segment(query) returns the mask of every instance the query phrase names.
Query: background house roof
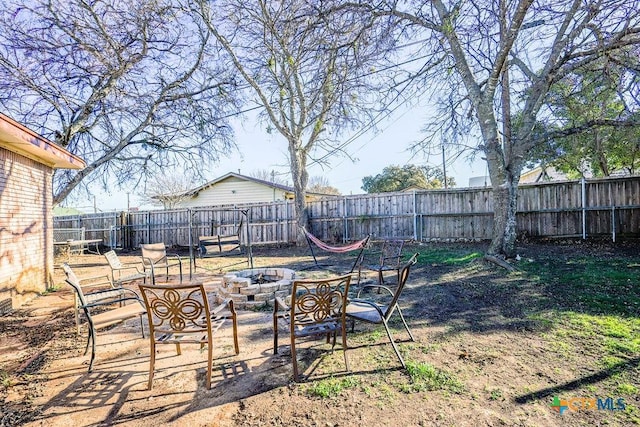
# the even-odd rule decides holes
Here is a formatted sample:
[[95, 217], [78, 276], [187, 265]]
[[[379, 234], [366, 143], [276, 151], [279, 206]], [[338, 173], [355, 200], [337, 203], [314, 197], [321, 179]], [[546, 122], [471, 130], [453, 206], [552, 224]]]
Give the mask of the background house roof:
[[8, 150], [54, 168], [77, 169], [84, 169], [86, 164], [82, 159], [56, 144], [50, 141], [0, 112], [0, 146]]
[[[253, 182], [294, 194], [294, 188], [290, 186], [280, 184], [260, 179], [240, 174], [232, 172], [230, 172], [206, 183], [187, 192], [188, 195], [194, 197], [198, 195], [198, 193], [205, 189], [215, 185], [229, 178], [234, 178]], [[307, 194], [321, 196], [330, 196], [327, 194], [311, 192], [307, 192]]]
[[568, 177], [562, 172], [557, 170], [553, 167], [549, 167], [543, 168], [539, 166], [531, 170], [521, 173], [519, 181], [520, 184], [529, 183], [533, 183], [555, 181], [561, 181], [568, 180]]

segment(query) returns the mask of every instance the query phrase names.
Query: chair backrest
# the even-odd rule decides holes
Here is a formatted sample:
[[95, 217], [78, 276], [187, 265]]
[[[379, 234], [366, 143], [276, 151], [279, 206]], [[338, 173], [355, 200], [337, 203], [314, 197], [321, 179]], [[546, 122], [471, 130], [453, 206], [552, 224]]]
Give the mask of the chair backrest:
[[310, 325], [324, 323], [337, 320], [343, 318], [349, 289], [351, 274], [337, 277], [325, 279], [301, 280], [294, 280], [291, 297], [290, 316], [292, 332], [298, 327], [305, 327]]
[[384, 240], [381, 250], [380, 266], [399, 266], [402, 254], [403, 244], [404, 246], [404, 240]]
[[391, 301], [387, 307], [387, 311], [383, 314], [387, 320], [393, 313], [396, 308], [398, 300], [407, 282], [411, 268], [412, 266], [416, 264], [419, 253], [415, 253], [402, 267], [400, 271], [399, 278], [399, 282], [395, 290], [393, 297]]
[[177, 333], [198, 333], [207, 332], [210, 342], [212, 333], [210, 309], [203, 284], [167, 285], [149, 285], [141, 284], [139, 285], [147, 311], [151, 338], [158, 334]]
[[104, 254], [105, 257], [111, 269], [121, 269], [123, 266], [120, 260], [115, 251], [112, 250], [105, 253]]
[[86, 305], [87, 302], [81, 287], [80, 281], [76, 275], [67, 263], [62, 264], [62, 268], [66, 276], [66, 281], [75, 291], [79, 301], [82, 306]]
[[143, 260], [143, 264], [148, 258], [154, 263], [158, 262], [166, 257], [166, 248], [164, 243], [155, 243], [151, 244], [142, 244], [141, 249]]

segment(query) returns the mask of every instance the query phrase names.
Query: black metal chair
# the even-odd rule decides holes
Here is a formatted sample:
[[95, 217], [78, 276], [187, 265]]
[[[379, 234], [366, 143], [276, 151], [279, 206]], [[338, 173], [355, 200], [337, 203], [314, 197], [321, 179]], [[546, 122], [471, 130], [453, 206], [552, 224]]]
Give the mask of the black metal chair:
[[404, 242], [403, 240], [388, 239], [383, 241], [379, 251], [364, 251], [358, 266], [358, 284], [360, 283], [363, 270], [371, 270], [377, 273], [379, 286], [385, 284], [384, 272], [395, 271], [396, 281], [398, 284], [399, 280], [400, 271], [403, 265], [401, 261]]
[[[391, 316], [397, 313], [409, 335], [411, 341], [416, 341], [410, 330], [399, 306], [398, 301], [407, 282], [411, 268], [417, 261], [418, 253], [415, 253], [408, 262], [403, 265], [400, 271], [398, 284], [393, 292], [389, 287], [379, 284], [365, 285], [358, 293], [356, 298], [350, 299], [345, 311], [347, 316], [352, 322], [352, 331], [356, 320], [370, 323], [383, 325], [395, 352], [403, 367], [407, 367], [402, 357], [390, 331], [388, 323]], [[365, 291], [375, 289], [384, 290], [383, 296], [388, 297], [388, 302], [384, 304], [360, 298], [361, 294]]]

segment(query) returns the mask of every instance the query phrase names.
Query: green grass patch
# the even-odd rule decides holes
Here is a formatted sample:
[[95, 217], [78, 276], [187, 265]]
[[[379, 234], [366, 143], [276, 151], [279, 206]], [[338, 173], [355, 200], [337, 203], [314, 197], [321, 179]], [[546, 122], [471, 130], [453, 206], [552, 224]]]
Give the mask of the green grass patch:
[[518, 264], [520, 268], [528, 274], [530, 278], [537, 278], [547, 289], [556, 307], [575, 311], [627, 316], [640, 316], [640, 287], [635, 286], [640, 269], [634, 266], [629, 260], [622, 257], [610, 259], [601, 259], [595, 256], [591, 257], [580, 256], [568, 260], [556, 259], [542, 259], [527, 263]]
[[377, 329], [367, 333], [364, 337], [366, 338], [366, 342], [369, 343], [375, 343], [379, 341], [383, 336], [383, 331], [379, 329]]
[[543, 317], [551, 322], [553, 326], [549, 332], [544, 334], [544, 338], [550, 343], [550, 349], [560, 354], [565, 354], [568, 358], [576, 348], [590, 348], [591, 352], [602, 355], [601, 365], [607, 368], [617, 365], [625, 358], [640, 354], [640, 318], [633, 318], [620, 316], [579, 313], [571, 311], [553, 311], [537, 317]]
[[503, 393], [501, 389], [494, 389], [490, 391], [489, 396], [489, 400], [497, 401], [498, 400], [503, 400]]
[[450, 374], [433, 366], [429, 363], [408, 361], [406, 367], [410, 380], [410, 384], [404, 384], [400, 386], [401, 391], [408, 393], [426, 391], [444, 390], [459, 393], [464, 390], [464, 386], [460, 381]]
[[310, 396], [325, 398], [331, 398], [339, 396], [345, 389], [351, 388], [359, 386], [360, 382], [357, 378], [350, 376], [340, 378], [334, 378], [334, 377], [316, 381], [308, 386], [304, 391]]
[[420, 254], [418, 258], [418, 264], [432, 264], [457, 265], [463, 266], [478, 258], [482, 258], [484, 254], [480, 252], [470, 251], [463, 248], [457, 249], [437, 248], [439, 249], [420, 248], [418, 251]]
[[591, 316], [594, 323], [596, 323], [600, 333], [606, 337], [631, 339], [635, 333], [640, 332], [640, 321], [631, 319], [624, 319], [619, 317], [609, 316], [599, 317]]
[[599, 364], [605, 368], [606, 369], [615, 369], [625, 362], [625, 359], [615, 356], [604, 356], [599, 360]]
[[624, 354], [633, 355], [640, 352], [640, 339], [632, 340], [622, 340], [606, 339], [604, 345], [607, 350], [612, 354]]
[[638, 388], [635, 386], [631, 384], [627, 383], [621, 383], [616, 386], [616, 392], [617, 394], [626, 395], [631, 395], [633, 396], [638, 394]]
[[11, 379], [9, 374], [7, 371], [0, 369], [0, 385], [1, 383], [4, 388], [7, 388], [11, 386]]
[[625, 409], [625, 413], [628, 417], [629, 421], [635, 424], [636, 425], [640, 425], [640, 411], [636, 406], [631, 404], [627, 404]]
[[55, 284], [54, 284], [49, 287], [43, 292], [40, 294], [43, 296], [45, 296], [58, 291], [62, 288], [59, 285]]

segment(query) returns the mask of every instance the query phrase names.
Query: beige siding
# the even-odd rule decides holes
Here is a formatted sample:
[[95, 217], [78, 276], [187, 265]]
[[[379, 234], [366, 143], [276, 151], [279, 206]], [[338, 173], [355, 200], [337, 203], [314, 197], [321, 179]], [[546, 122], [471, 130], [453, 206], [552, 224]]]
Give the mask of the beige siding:
[[213, 206], [224, 205], [232, 205], [252, 203], [280, 201], [284, 199], [284, 191], [279, 189], [275, 189], [259, 183], [243, 180], [234, 177], [230, 177], [211, 186], [201, 191], [195, 198], [181, 203], [181, 207]]
[[52, 169], [46, 166], [0, 147], [0, 301], [11, 298], [15, 308], [39, 292], [43, 292], [50, 286], [53, 269], [53, 255], [52, 190]]

